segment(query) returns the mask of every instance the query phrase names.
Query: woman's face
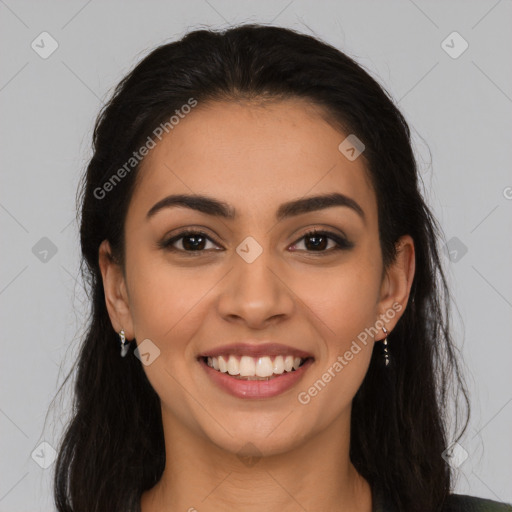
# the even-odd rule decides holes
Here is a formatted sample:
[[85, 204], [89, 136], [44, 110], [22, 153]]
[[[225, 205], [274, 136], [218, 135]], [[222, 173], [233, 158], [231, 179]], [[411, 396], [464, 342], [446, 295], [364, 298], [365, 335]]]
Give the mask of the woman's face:
[[[263, 454], [279, 454], [336, 425], [347, 424], [351, 402], [367, 371], [374, 342], [383, 338], [382, 324], [391, 332], [406, 304], [414, 270], [413, 246], [407, 236], [401, 264], [384, 277], [379, 239], [376, 197], [367, 176], [363, 158], [350, 159], [338, 147], [346, 137], [322, 119], [312, 107], [300, 100], [290, 100], [259, 106], [249, 103], [215, 103], [200, 105], [184, 118], [144, 158], [125, 223], [126, 246], [125, 275], [102, 264], [110, 316], [117, 331], [123, 328], [129, 340], [135, 338], [143, 354], [144, 371], [160, 398], [165, 422], [234, 453], [250, 442]], [[247, 344], [256, 349], [267, 343], [282, 344], [276, 351], [285, 355], [297, 349], [311, 357], [298, 376], [286, 371], [268, 381], [246, 381], [207, 367], [200, 355], [207, 355], [226, 345]], [[175, 195], [206, 196], [236, 213], [232, 218], [211, 214], [181, 205], [168, 205], [148, 212], [165, 197]], [[303, 210], [282, 207], [288, 203], [331, 194], [345, 195], [349, 202], [324, 208], [320, 200]], [[244, 368], [265, 368], [267, 360], [247, 350]], [[306, 234], [313, 229], [330, 232], [341, 240], [341, 249], [335, 239]], [[232, 352], [238, 362], [245, 349], [223, 348], [226, 359]], [[177, 237], [189, 228], [203, 233], [202, 237]], [[276, 353], [269, 350], [273, 368]], [[166, 248], [163, 243], [175, 238]]]

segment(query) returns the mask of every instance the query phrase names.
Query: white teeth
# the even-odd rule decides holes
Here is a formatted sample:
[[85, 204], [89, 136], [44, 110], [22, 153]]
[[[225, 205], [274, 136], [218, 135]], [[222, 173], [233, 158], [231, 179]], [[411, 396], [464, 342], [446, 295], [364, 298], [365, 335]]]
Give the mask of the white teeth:
[[273, 373], [278, 374], [282, 374], [284, 371], [284, 361], [283, 356], [279, 355], [274, 360], [273, 369]]
[[292, 370], [293, 366], [294, 359], [293, 356], [288, 355], [284, 360], [284, 365], [285, 371], [289, 372]]
[[298, 369], [303, 361], [303, 359], [289, 355], [285, 356], [279, 355], [272, 359], [269, 355], [256, 358], [249, 356], [242, 356], [239, 360], [238, 356], [230, 355], [215, 357], [207, 357], [207, 364], [216, 370], [233, 376], [248, 377], [259, 377], [263, 378], [278, 375]]
[[[227, 371], [227, 364], [223, 357], [221, 355], [218, 359], [218, 363], [219, 368], [220, 372], [226, 373]], [[217, 359], [217, 358], [211, 358], [213, 359]]]
[[256, 376], [261, 377], [270, 377], [273, 373], [273, 365], [270, 357], [259, 357], [256, 366]]
[[253, 358], [248, 356], [243, 356], [240, 361], [240, 367], [239, 365], [240, 375], [243, 376], [252, 376], [256, 375], [256, 366]]
[[227, 364], [227, 370], [230, 375], [238, 375], [240, 374], [239, 367], [239, 363], [235, 356], [231, 355], [230, 354]]

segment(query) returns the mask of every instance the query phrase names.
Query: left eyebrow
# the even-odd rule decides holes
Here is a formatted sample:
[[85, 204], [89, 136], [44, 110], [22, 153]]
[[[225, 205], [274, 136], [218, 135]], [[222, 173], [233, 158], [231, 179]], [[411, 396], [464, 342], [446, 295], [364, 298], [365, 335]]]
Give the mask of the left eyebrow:
[[[346, 195], [338, 193], [331, 193], [331, 194], [311, 196], [294, 200], [281, 204], [278, 209], [275, 216], [277, 221], [281, 221], [288, 218], [302, 214], [338, 206], [348, 207], [357, 213], [365, 223], [366, 219], [364, 211], [356, 201]], [[235, 208], [228, 204], [214, 198], [202, 195], [194, 195], [178, 194], [176, 195], [170, 195], [157, 202], [147, 213], [146, 218], [149, 219], [162, 209], [179, 206], [189, 208], [209, 215], [223, 218], [229, 220], [234, 220], [237, 214]]]

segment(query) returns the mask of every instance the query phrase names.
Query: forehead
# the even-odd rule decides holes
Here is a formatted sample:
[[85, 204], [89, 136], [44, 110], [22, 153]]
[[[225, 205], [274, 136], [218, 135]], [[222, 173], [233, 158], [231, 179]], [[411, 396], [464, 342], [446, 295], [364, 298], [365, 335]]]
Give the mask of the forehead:
[[234, 206], [238, 217], [273, 215], [276, 207], [286, 200], [323, 193], [339, 192], [352, 198], [361, 205], [369, 219], [376, 216], [376, 201], [363, 158], [350, 161], [337, 148], [348, 134], [344, 134], [323, 119], [321, 109], [300, 99], [294, 99], [262, 104], [251, 102], [213, 102], [197, 106], [180, 120], [145, 157], [140, 167], [137, 183], [130, 208], [144, 215], [155, 202], [171, 193], [201, 194], [215, 197]]

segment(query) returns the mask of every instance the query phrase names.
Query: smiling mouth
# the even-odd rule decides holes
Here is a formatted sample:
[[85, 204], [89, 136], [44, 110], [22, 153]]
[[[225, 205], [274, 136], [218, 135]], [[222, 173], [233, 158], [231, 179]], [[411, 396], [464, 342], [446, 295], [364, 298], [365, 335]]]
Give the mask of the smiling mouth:
[[215, 357], [205, 356], [199, 358], [210, 368], [220, 373], [224, 373], [237, 380], [245, 380], [266, 381], [274, 379], [284, 374], [293, 373], [305, 364], [308, 360], [312, 360], [312, 357], [304, 358], [295, 357], [290, 355], [266, 356], [259, 357], [228, 355]]

